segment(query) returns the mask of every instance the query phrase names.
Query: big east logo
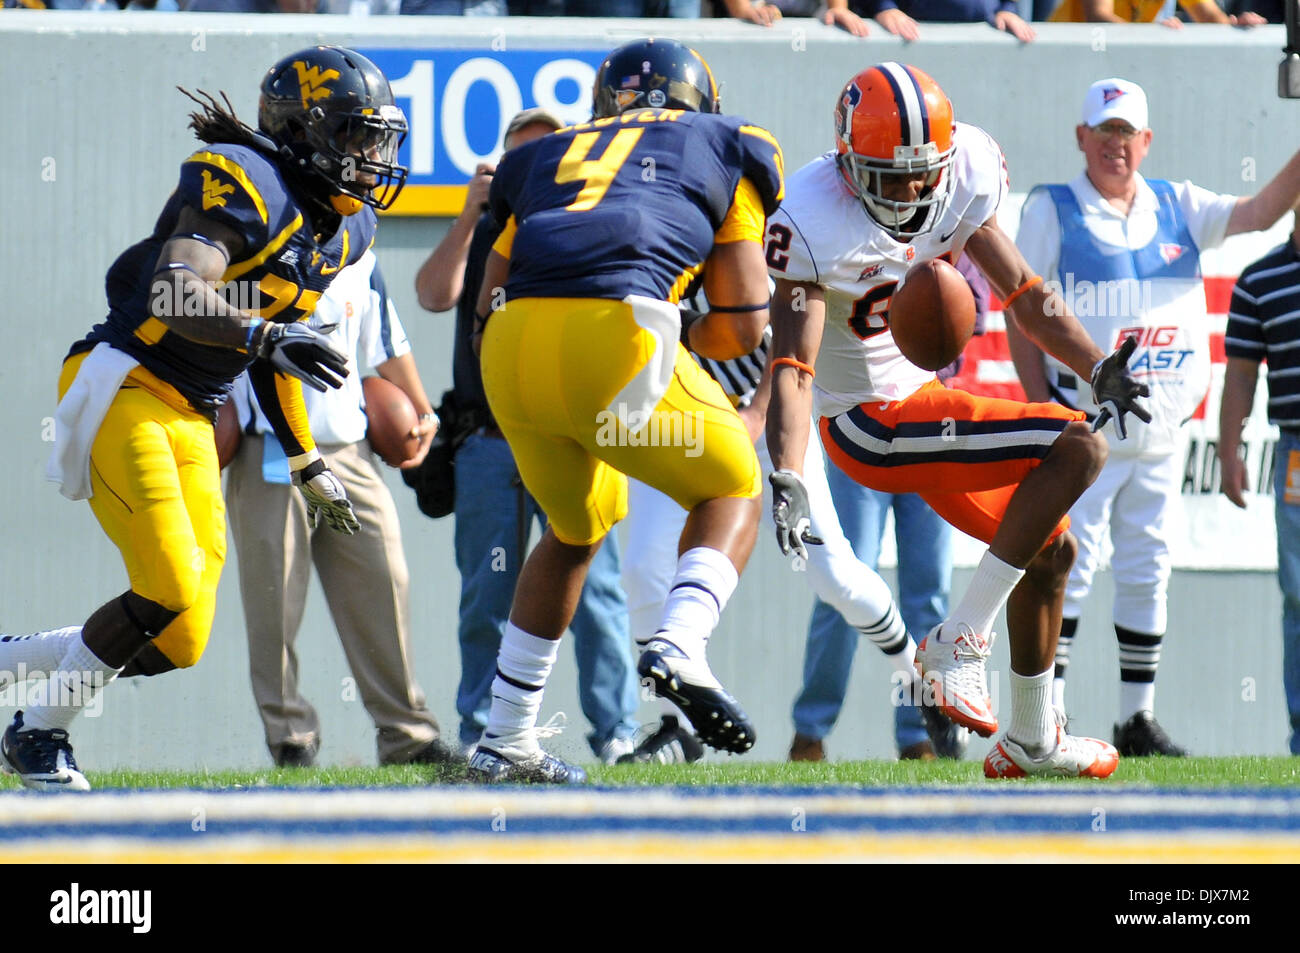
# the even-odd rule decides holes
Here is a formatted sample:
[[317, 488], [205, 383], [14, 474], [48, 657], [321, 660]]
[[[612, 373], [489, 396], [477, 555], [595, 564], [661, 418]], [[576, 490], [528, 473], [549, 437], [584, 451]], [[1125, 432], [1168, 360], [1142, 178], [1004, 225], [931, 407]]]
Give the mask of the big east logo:
[[1130, 360], [1129, 369], [1135, 373], [1168, 370], [1178, 370], [1194, 353], [1191, 348], [1172, 347], [1178, 336], [1179, 329], [1175, 326], [1123, 328], [1117, 333], [1114, 345], [1116, 349], [1128, 338], [1135, 339], [1139, 349]]

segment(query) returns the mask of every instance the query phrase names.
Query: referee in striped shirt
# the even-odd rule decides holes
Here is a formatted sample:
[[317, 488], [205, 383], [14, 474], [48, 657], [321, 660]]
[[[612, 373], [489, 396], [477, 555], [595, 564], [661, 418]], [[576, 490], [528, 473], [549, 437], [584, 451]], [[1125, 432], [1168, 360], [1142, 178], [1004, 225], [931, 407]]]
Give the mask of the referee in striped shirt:
[[1238, 280], [1232, 296], [1225, 342], [1227, 361], [1221, 407], [1219, 452], [1223, 492], [1236, 506], [1245, 508], [1249, 479], [1240, 452], [1241, 432], [1252, 408], [1260, 362], [1267, 361], [1268, 419], [1280, 429], [1273, 472], [1279, 584], [1283, 595], [1283, 677], [1291, 728], [1290, 753], [1300, 755], [1300, 227], [1286, 242], [1246, 268]]

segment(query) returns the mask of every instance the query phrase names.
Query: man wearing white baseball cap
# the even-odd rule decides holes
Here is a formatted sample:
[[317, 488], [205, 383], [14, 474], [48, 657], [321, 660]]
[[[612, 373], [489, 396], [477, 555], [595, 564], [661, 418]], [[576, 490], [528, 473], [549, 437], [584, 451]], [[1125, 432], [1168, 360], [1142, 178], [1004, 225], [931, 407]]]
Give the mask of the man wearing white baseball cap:
[[[1235, 233], [1268, 229], [1300, 200], [1300, 152], [1253, 198], [1216, 194], [1189, 183], [1146, 179], [1138, 173], [1152, 142], [1146, 95], [1139, 85], [1116, 77], [1093, 82], [1086, 94], [1075, 139], [1085, 158], [1085, 170], [1070, 183], [1035, 187], [1024, 204], [1017, 244], [1028, 262], [1059, 292], [1102, 350], [1109, 352], [1134, 335], [1138, 343], [1129, 365], [1135, 379], [1150, 386], [1152, 423], [1131, 422], [1126, 440], [1109, 431], [1110, 456], [1099, 478], [1079, 499], [1070, 513], [1080, 550], [1067, 589], [1056, 662], [1054, 703], [1064, 708], [1064, 678], [1083, 603], [1099, 563], [1103, 536], [1110, 531], [1115, 592], [1113, 622], [1119, 643], [1120, 709], [1114, 740], [1121, 756], [1183, 755], [1154, 718], [1154, 682], [1167, 622], [1167, 590], [1171, 569], [1168, 534], [1172, 512], [1179, 506], [1187, 422], [1207, 392], [1210, 376], [1208, 324], [1199, 255]], [[1089, 388], [1066, 367], [1046, 356], [1008, 321], [1008, 339], [1019, 376], [1030, 401], [1054, 400], [1096, 415]]]

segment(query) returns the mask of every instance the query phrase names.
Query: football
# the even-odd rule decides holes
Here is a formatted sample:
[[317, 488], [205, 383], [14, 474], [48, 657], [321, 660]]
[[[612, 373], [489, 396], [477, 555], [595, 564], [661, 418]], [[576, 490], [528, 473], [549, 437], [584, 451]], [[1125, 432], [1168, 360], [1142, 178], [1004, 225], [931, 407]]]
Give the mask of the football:
[[224, 469], [231, 461], [238, 451], [242, 441], [242, 435], [232, 399], [227, 401], [219, 407], [217, 420], [214, 430], [214, 439], [220, 468]]
[[397, 467], [414, 457], [419, 448], [419, 439], [411, 435], [419, 422], [419, 417], [409, 397], [396, 385], [380, 377], [372, 376], [363, 379], [362, 384], [368, 421], [367, 438], [373, 450], [390, 466]]
[[890, 302], [888, 320], [894, 339], [903, 355], [912, 363], [926, 370], [937, 371], [952, 363], [963, 351], [973, 332], [976, 312], [973, 294], [964, 276], [953, 266], [942, 260], [935, 259], [918, 263], [911, 267]]

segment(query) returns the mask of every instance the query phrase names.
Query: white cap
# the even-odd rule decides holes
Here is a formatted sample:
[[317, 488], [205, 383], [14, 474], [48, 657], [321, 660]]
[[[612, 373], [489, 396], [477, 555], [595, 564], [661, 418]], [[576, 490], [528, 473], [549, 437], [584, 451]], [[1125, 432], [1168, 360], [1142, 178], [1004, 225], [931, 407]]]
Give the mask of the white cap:
[[1148, 128], [1148, 107], [1146, 95], [1139, 85], [1123, 79], [1111, 78], [1098, 81], [1090, 86], [1084, 101], [1082, 116], [1083, 123], [1090, 127], [1096, 127], [1111, 119], [1124, 121], [1139, 131]]

